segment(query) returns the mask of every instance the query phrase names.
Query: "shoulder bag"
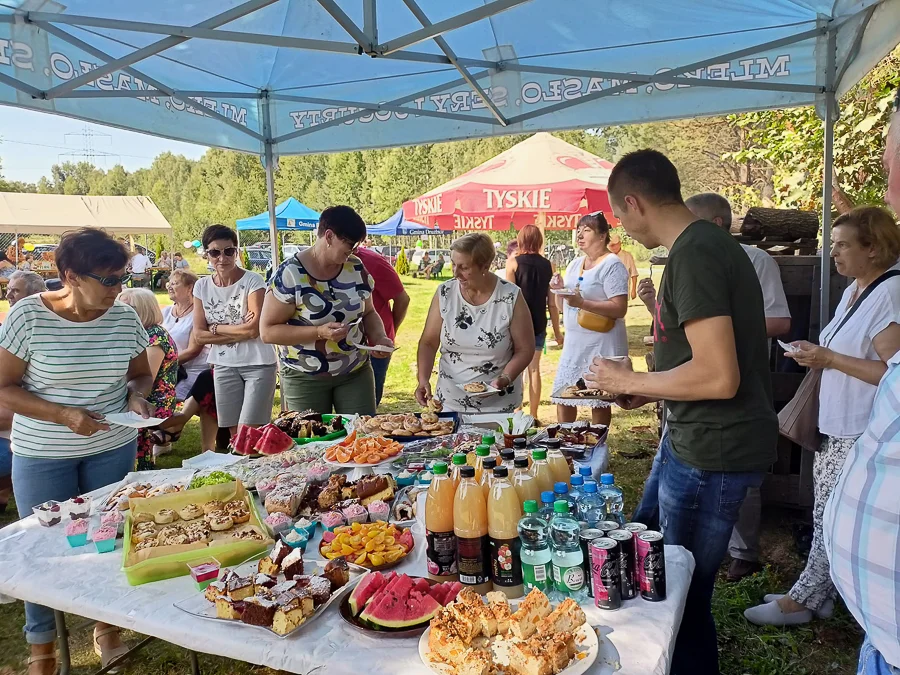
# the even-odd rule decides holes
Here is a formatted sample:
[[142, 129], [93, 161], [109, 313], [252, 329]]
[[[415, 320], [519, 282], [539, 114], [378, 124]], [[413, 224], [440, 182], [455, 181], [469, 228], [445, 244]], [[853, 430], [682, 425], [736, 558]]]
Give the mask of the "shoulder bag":
[[[615, 319], [583, 309], [578, 309], [577, 316], [577, 322], [580, 327], [593, 332], [606, 333], [612, 330], [616, 323]], [[579, 273], [579, 282], [583, 279], [585, 258], [581, 265], [581, 269]]]
[[[795, 395], [778, 414], [779, 433], [807, 450], [819, 451], [821, 447], [822, 437], [818, 429], [819, 405], [819, 392], [822, 374], [822, 369], [810, 369], [802, 381]], [[890, 270], [883, 274], [866, 288], [843, 318], [837, 328], [823, 341], [826, 348], [838, 333], [871, 293], [885, 280], [900, 275], [900, 271]]]

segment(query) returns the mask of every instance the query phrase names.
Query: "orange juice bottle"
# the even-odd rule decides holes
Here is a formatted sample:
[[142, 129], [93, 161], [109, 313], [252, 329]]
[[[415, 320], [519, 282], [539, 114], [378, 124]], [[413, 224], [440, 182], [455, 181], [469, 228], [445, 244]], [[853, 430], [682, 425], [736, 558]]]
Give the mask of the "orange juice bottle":
[[515, 468], [514, 466], [515, 452], [512, 448], [501, 450], [500, 455], [502, 464], [507, 467], [509, 473], [510, 479], [513, 476]]
[[531, 466], [532, 460], [527, 448], [527, 440], [524, 438], [515, 438], [513, 441], [513, 448], [515, 457], [524, 457], [528, 459], [529, 469]]
[[490, 446], [482, 444], [476, 447], [475, 472], [475, 481], [480, 484], [482, 478], [483, 468], [483, 460], [490, 455]]
[[549, 465], [547, 461], [547, 450], [537, 449], [532, 452], [533, 463], [532, 461], [531, 474], [536, 481], [540, 491], [553, 491], [555, 482]]
[[528, 469], [528, 459], [525, 457], [518, 457], [514, 460], [515, 468], [515, 472], [513, 476], [513, 485], [517, 492], [521, 504], [528, 500], [534, 500], [540, 503], [540, 488]]
[[522, 508], [517, 492], [508, 479], [508, 469], [504, 466], [498, 466], [493, 471], [493, 480], [487, 505], [492, 585], [495, 591], [502, 591], [510, 598], [522, 597], [524, 591], [520, 551], [521, 543], [518, 532], [518, 523], [522, 516]]
[[490, 448], [489, 456], [499, 456], [499, 449], [496, 442], [496, 436], [492, 433], [487, 433], [482, 436], [481, 443], [482, 445], [486, 445]]
[[494, 479], [493, 470], [498, 464], [497, 459], [491, 455], [483, 459], [483, 472], [480, 482], [486, 502], [487, 502]]
[[454, 530], [457, 540], [457, 558], [460, 583], [479, 594], [484, 594], [492, 590], [490, 578], [490, 558], [486, 502], [481, 488], [475, 479], [475, 467], [463, 466], [460, 470], [461, 479], [455, 495], [453, 506], [453, 516]]
[[562, 453], [561, 448], [561, 442], [559, 438], [546, 439], [544, 444], [547, 449], [547, 459], [553, 478], [554, 482], [565, 482], [569, 487], [571, 474], [568, 463]]
[[467, 456], [463, 453], [455, 453], [452, 458], [452, 468], [451, 466], [450, 476], [454, 486], [454, 491], [458, 486], [460, 479], [460, 467], [467, 465]]
[[437, 462], [432, 469], [434, 476], [427, 491], [425, 504], [426, 550], [426, 564], [429, 576], [436, 581], [452, 581], [458, 579], [456, 558], [457, 544], [454, 530], [453, 509], [455, 490], [453, 482], [447, 472], [448, 466], [443, 462]]

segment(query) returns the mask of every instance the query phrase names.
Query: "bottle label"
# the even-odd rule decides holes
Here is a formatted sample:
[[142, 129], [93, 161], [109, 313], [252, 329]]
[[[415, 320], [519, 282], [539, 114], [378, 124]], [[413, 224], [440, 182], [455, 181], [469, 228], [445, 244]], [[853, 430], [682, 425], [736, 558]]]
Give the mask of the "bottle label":
[[571, 593], [579, 591], [585, 586], [585, 575], [582, 566], [564, 567], [553, 565], [553, 572], [554, 580], [557, 590], [563, 593]]
[[428, 573], [435, 576], [449, 576], [457, 574], [457, 544], [456, 537], [453, 531], [445, 532], [433, 532], [426, 530], [426, 564]]
[[468, 585], [480, 585], [490, 581], [489, 546], [489, 539], [487, 535], [482, 537], [470, 538], [457, 537], [459, 578], [461, 583]]
[[521, 560], [521, 540], [517, 537], [506, 539], [490, 538], [491, 579], [494, 584], [508, 587], [517, 586], [523, 583]]
[[526, 593], [535, 588], [544, 591], [549, 590], [550, 582], [550, 567], [549, 563], [538, 564], [536, 565], [522, 562], [522, 575]]

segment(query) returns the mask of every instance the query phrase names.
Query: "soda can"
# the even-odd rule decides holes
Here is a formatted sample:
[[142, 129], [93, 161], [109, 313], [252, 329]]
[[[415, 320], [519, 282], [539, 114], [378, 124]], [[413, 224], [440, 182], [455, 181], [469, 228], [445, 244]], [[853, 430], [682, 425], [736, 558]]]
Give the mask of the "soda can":
[[640, 585], [642, 598], [648, 601], [655, 602], [666, 600], [666, 577], [664, 547], [663, 535], [659, 532], [648, 530], [638, 534], [636, 555], [638, 560], [638, 566], [641, 571]]
[[604, 536], [604, 532], [598, 529], [582, 529], [579, 535], [580, 546], [583, 554], [583, 568], [585, 572], [586, 585], [589, 598], [593, 596], [589, 545], [591, 541]]
[[647, 526], [642, 523], [634, 522], [628, 522], [622, 528], [632, 533], [635, 545], [634, 568], [634, 576], [636, 584], [636, 588], [640, 589], [641, 585], [642, 571], [638, 566], [637, 553], [637, 541], [638, 537], [641, 532], [647, 531]]
[[616, 541], [619, 543], [620, 564], [620, 582], [622, 600], [636, 598], [638, 587], [635, 572], [635, 543], [632, 534], [626, 530], [620, 529], [608, 533], [607, 537]]
[[608, 533], [621, 527], [618, 522], [609, 520], [604, 521], [600, 521], [596, 524], [595, 528], [601, 530], [605, 533], [609, 534]]
[[619, 543], [613, 539], [602, 537], [592, 540], [589, 546], [591, 558], [592, 581], [595, 605], [600, 609], [611, 610], [619, 609], [623, 603], [620, 590], [620, 580]]

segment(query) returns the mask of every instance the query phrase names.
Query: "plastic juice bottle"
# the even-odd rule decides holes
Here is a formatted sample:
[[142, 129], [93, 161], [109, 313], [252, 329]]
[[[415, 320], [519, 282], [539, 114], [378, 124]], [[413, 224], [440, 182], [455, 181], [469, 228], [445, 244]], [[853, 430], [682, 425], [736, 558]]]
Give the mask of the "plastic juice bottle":
[[513, 478], [513, 483], [522, 504], [528, 500], [533, 500], [540, 505], [540, 500], [541, 492], [535, 480], [528, 469], [528, 460], [524, 457], [519, 457], [514, 460], [515, 470]]
[[585, 571], [583, 567], [583, 555], [579, 541], [580, 525], [569, 513], [569, 504], [563, 500], [559, 500], [554, 503], [554, 515], [549, 524], [551, 547], [551, 556], [554, 585], [557, 591], [564, 596], [572, 598], [579, 603], [587, 594], [585, 583]]
[[476, 447], [475, 472], [475, 478], [477, 483], [481, 482], [483, 470], [483, 460], [490, 455], [490, 447], [486, 445], [482, 444]]
[[526, 500], [523, 506], [524, 514], [518, 525], [519, 536], [521, 541], [521, 556], [524, 593], [530, 592], [534, 588], [544, 591], [550, 590], [552, 586], [551, 559], [551, 552], [549, 542], [549, 527], [547, 522], [538, 512], [538, 503], [534, 500]]
[[463, 453], [455, 453], [452, 458], [452, 464], [450, 476], [454, 486], [454, 490], [457, 488], [460, 481], [460, 467], [467, 465], [467, 456]]
[[570, 482], [571, 475], [568, 463], [562, 453], [560, 439], [547, 439], [544, 444], [547, 449], [547, 461], [553, 476], [554, 482], [565, 482], [568, 488]]
[[486, 445], [490, 448], [490, 456], [494, 456], [499, 457], [499, 449], [497, 445], [495, 436], [491, 433], [482, 435], [481, 444]]
[[513, 449], [516, 457], [526, 457], [528, 460], [528, 466], [531, 467], [532, 461], [527, 449], [527, 440], [523, 438], [513, 439]]
[[505, 449], [500, 452], [501, 461], [503, 465], [507, 467], [510, 477], [512, 477], [514, 473], [515, 469], [514, 463], [515, 455], [515, 451], [512, 449]]
[[554, 493], [551, 491], [542, 491], [540, 494], [541, 498], [539, 514], [549, 523], [553, 516], [554, 512]]
[[432, 468], [434, 477], [430, 484], [426, 495], [425, 506], [426, 548], [426, 562], [429, 576], [436, 581], [449, 581], [458, 579], [456, 558], [457, 544], [453, 519], [453, 507], [455, 490], [452, 478], [448, 475], [446, 462], [438, 462]]
[[518, 524], [522, 516], [522, 509], [516, 490], [508, 479], [508, 469], [504, 466], [497, 466], [493, 471], [493, 479], [487, 504], [487, 508], [490, 548], [491, 578], [494, 590], [502, 591], [510, 598], [521, 597], [524, 592], [520, 551], [521, 547], [518, 531]]
[[494, 479], [493, 471], [497, 464], [497, 458], [490, 456], [483, 458], [483, 470], [480, 482], [486, 502], [488, 500], [490, 492]]
[[533, 462], [531, 469], [532, 476], [536, 479], [538, 486], [541, 491], [553, 491], [554, 487], [554, 482], [552, 473], [546, 459], [546, 450], [535, 450], [532, 452]]
[[463, 466], [460, 471], [461, 479], [454, 498], [453, 509], [454, 530], [457, 540], [457, 553], [459, 580], [463, 585], [481, 595], [493, 590], [490, 578], [490, 558], [486, 502], [481, 487], [475, 480], [475, 467]]

